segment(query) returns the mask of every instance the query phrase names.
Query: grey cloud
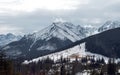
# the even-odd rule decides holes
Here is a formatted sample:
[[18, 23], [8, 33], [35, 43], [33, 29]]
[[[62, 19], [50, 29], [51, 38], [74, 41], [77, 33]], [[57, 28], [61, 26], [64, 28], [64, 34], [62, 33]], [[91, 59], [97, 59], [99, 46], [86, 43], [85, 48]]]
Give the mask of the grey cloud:
[[[33, 32], [35, 30], [39, 30], [51, 24], [52, 22], [55, 18], [59, 18], [59, 17], [71, 22], [72, 22], [72, 23], [77, 25], [78, 24], [82, 25], [86, 24], [99, 25], [103, 24], [104, 22], [111, 19], [111, 20], [113, 19], [117, 19], [115, 18], [119, 19], [120, 7], [120, 2], [117, 0], [90, 0], [90, 2], [89, 3], [82, 6], [79, 6], [77, 10], [64, 10], [60, 11], [62, 10], [56, 11], [44, 10], [38, 9], [37, 11], [26, 13], [22, 13], [18, 15], [13, 16], [9, 15], [4, 16], [0, 16], [0, 25], [4, 24], [8, 24], [10, 26], [21, 28], [23, 29], [22, 32], [29, 33], [29, 32]], [[95, 21], [98, 20], [101, 22], [99, 23], [95, 22], [94, 24], [94, 20]]]

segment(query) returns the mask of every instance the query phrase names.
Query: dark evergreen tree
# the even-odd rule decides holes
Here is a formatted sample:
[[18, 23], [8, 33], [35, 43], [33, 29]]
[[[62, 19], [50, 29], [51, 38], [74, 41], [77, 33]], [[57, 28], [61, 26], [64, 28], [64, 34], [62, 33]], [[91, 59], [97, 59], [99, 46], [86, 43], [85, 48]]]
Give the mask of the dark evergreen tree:
[[6, 59], [6, 57], [4, 53], [2, 52], [0, 52], [0, 75], [13, 75], [13, 69], [12, 62], [10, 60]]
[[108, 75], [116, 75], [116, 66], [114, 60], [114, 58], [110, 58], [112, 59], [109, 59], [107, 71]]
[[105, 61], [103, 57], [101, 60], [102, 65], [103, 64], [105, 64]]
[[66, 66], [62, 65], [60, 71], [60, 75], [66, 75], [66, 72], [65, 67]]

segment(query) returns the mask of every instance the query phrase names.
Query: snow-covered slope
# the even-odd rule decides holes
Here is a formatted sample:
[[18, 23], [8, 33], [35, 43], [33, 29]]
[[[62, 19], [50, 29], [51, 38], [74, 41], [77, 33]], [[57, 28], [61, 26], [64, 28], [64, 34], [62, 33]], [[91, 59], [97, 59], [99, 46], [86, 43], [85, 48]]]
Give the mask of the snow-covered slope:
[[86, 37], [94, 35], [100, 33], [98, 31], [98, 27], [91, 25], [83, 25], [82, 27], [84, 28]]
[[83, 27], [79, 27], [79, 28], [71, 23], [67, 22], [57, 22], [55, 23], [54, 23], [51, 25], [45, 28], [44, 29], [37, 32], [33, 34], [33, 38], [34, 36], [36, 40], [42, 39], [43, 40], [48, 40], [52, 38], [52, 37], [56, 37], [61, 39], [62, 40], [66, 39], [66, 38], [74, 42], [77, 40], [81, 39], [81, 38], [85, 37], [84, 31], [85, 30], [81, 28]]
[[22, 38], [20, 35], [17, 36], [11, 33], [9, 33], [5, 35], [3, 34], [0, 35], [0, 46], [3, 46], [11, 42], [19, 40]]
[[88, 55], [93, 56], [93, 55], [97, 58], [102, 58], [103, 57], [107, 62], [108, 58], [106, 57], [98, 54], [87, 52], [85, 48], [85, 43], [83, 43], [81, 44], [68, 49], [58, 52], [47, 55], [40, 57], [34, 59], [29, 61], [25, 60], [24, 63], [25, 64], [27, 64], [33, 62], [38, 62], [39, 60], [46, 59], [48, 57], [51, 59], [55, 60], [54, 61], [58, 60], [62, 57], [63, 58], [71, 58], [71, 60], [74, 60], [75, 58], [75, 56], [82, 57], [84, 57]]
[[101, 26], [98, 30], [100, 32], [101, 32], [112, 29], [120, 27], [120, 21], [107, 21], [106, 23]]

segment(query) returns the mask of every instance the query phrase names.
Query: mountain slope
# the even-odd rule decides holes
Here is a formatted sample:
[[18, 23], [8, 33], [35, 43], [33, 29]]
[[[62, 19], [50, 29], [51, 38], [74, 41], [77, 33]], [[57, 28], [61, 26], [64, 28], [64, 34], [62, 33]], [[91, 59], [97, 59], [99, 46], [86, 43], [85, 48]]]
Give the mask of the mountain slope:
[[91, 52], [101, 54], [109, 57], [113, 57], [120, 58], [120, 50], [119, 52], [120, 46], [120, 35], [119, 37], [120, 33], [120, 28], [115, 28], [117, 29], [112, 29], [99, 34], [88, 38], [87, 38], [86, 42], [87, 41], [86, 45], [86, 49]]
[[88, 56], [95, 56], [95, 58], [100, 58], [98, 59], [103, 58], [106, 60], [107, 63], [108, 59], [108, 58], [104, 56], [97, 54], [86, 51], [86, 48], [85, 43], [82, 43], [77, 45], [62, 51], [58, 52], [57, 52], [50, 54], [40, 57], [30, 60], [31, 61], [26, 60], [22, 63], [25, 64], [27, 64], [33, 62], [38, 62], [39, 60], [43, 60], [49, 57], [51, 59], [55, 61], [55, 62], [61, 59], [61, 57], [64, 58], [70, 58], [71, 61], [75, 60], [77, 55], [78, 58], [80, 58]]
[[84, 27], [86, 37], [94, 35], [100, 32], [98, 32], [98, 27], [97, 27], [90, 25], [83, 25], [83, 29]]

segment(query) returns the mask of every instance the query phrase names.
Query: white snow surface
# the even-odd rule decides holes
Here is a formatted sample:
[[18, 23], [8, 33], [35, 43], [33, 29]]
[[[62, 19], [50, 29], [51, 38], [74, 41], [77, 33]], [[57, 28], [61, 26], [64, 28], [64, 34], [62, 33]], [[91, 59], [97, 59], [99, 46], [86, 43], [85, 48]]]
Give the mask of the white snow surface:
[[[74, 55], [78, 55], [79, 57], [83, 57], [88, 55], [93, 56], [94, 54], [95, 58], [104, 58], [106, 61], [107, 63], [108, 59], [108, 58], [104, 56], [97, 54], [84, 51], [86, 50], [85, 47], [85, 43], [83, 43], [81, 44], [68, 49], [58, 52], [50, 54], [40, 57], [34, 59], [29, 61], [26, 60], [22, 63], [24, 64], [28, 64], [32, 62], [36, 62], [36, 64], [39, 60], [46, 59], [48, 56], [51, 60], [52, 59], [55, 61], [60, 59], [61, 57], [66, 58], [68, 57], [69, 58]], [[74, 60], [76, 58], [71, 58], [71, 60]]]
[[75, 74], [77, 75], [89, 75], [91, 74], [87, 72], [84, 72], [80, 73]]
[[40, 50], [53, 50], [57, 49], [55, 44], [52, 44], [52, 46], [49, 42], [47, 45], [42, 46], [36, 49], [39, 51]]

